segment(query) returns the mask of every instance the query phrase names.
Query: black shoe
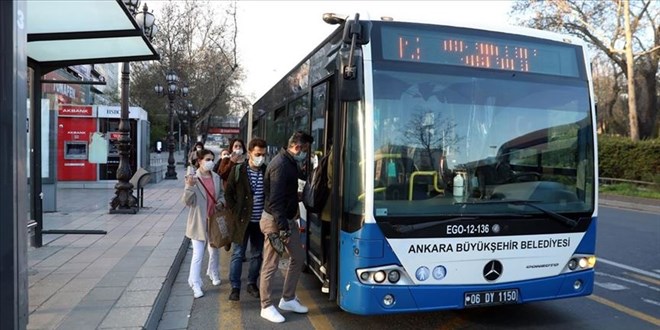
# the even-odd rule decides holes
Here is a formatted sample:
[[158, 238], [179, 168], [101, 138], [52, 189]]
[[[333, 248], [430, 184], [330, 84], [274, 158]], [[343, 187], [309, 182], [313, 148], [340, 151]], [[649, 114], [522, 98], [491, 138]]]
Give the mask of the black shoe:
[[248, 284], [247, 289], [248, 294], [249, 294], [255, 298], [259, 299], [260, 297], [260, 295], [258, 287], [257, 288], [256, 284]]
[[229, 300], [232, 301], [239, 301], [240, 299], [240, 289], [238, 288], [232, 288], [231, 292], [229, 296]]

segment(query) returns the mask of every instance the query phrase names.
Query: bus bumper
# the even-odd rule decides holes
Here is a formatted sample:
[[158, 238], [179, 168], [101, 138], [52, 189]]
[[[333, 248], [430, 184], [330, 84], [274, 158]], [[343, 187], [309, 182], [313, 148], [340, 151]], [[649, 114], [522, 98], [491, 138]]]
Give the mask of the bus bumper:
[[[462, 286], [441, 286], [435, 285], [413, 286], [381, 286], [365, 285], [356, 280], [340, 286], [339, 306], [345, 311], [356, 314], [367, 315], [428, 311], [465, 308], [465, 293], [514, 289], [518, 289], [519, 293], [517, 303], [522, 303], [583, 296], [589, 295], [593, 292], [594, 273], [592, 269], [583, 271], [559, 275], [554, 277], [483, 286], [476, 285]], [[389, 306], [384, 303], [386, 295], [392, 295], [395, 301]], [[582, 282], [580, 288], [576, 289], [574, 284], [578, 281]]]

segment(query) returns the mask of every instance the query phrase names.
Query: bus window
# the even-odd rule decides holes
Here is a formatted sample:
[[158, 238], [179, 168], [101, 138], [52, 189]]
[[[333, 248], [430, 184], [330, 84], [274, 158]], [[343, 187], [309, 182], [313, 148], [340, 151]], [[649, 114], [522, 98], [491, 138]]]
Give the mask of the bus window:
[[314, 142], [312, 146], [312, 151], [319, 159], [324, 156], [326, 124], [325, 119], [327, 104], [327, 81], [314, 87], [312, 94], [312, 125], [311, 134], [314, 138]]

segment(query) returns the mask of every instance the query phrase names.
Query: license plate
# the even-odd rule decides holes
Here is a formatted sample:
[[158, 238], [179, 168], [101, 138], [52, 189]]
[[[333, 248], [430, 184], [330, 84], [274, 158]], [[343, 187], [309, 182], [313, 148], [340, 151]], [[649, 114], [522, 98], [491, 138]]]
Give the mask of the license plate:
[[509, 304], [513, 304], [518, 303], [519, 299], [519, 293], [518, 289], [509, 289], [505, 290], [487, 291], [464, 293], [465, 307], [490, 306], [495, 305]]

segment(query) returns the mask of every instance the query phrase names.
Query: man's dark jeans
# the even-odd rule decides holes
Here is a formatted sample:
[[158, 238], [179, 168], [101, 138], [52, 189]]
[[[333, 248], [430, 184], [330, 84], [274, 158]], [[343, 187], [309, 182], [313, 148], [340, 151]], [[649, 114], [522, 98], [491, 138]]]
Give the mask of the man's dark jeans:
[[232, 253], [231, 257], [229, 277], [232, 288], [240, 288], [241, 284], [242, 264], [249, 241], [251, 254], [248, 260], [249, 264], [248, 280], [248, 284], [256, 284], [258, 279], [262, 261], [262, 253], [264, 242], [264, 235], [261, 231], [258, 222], [249, 222], [244, 239], [242, 244], [232, 243]]

